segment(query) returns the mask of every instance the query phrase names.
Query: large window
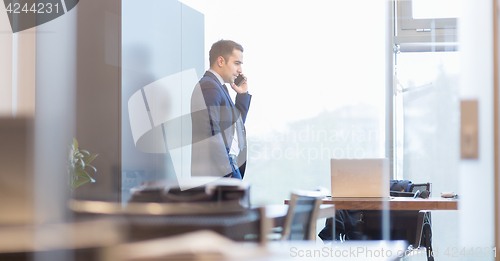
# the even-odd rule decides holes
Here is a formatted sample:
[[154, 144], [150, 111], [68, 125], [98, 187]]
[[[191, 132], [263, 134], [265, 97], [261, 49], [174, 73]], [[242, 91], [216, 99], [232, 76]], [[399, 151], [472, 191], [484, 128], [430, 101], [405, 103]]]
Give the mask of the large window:
[[182, 0], [182, 2], [205, 15], [205, 65], [208, 69], [208, 51], [213, 43], [220, 39], [233, 39], [245, 47], [243, 71], [249, 80], [249, 90], [253, 97], [246, 123], [249, 151], [245, 180], [251, 184], [252, 204], [283, 203], [293, 189], [315, 189], [320, 186], [330, 189], [330, 158], [376, 158], [385, 157], [385, 42], [386, 1], [360, 1], [267, 1], [262, 0], [240, 1], [222, 1]]

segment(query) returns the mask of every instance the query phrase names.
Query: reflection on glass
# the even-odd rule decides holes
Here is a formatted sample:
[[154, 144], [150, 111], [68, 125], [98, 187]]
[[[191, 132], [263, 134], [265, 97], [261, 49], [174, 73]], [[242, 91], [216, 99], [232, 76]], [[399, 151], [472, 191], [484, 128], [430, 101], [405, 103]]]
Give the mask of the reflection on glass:
[[455, 18], [459, 17], [461, 10], [461, 1], [453, 0], [412, 0], [412, 10], [413, 12], [412, 17], [415, 19], [421, 19], [444, 18]]

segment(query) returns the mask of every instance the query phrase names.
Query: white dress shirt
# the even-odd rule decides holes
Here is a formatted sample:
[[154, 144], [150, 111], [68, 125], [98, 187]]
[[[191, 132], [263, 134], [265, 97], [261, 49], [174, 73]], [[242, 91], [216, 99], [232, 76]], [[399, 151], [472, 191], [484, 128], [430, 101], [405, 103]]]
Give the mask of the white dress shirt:
[[[232, 141], [229, 154], [232, 154], [238, 156], [240, 151], [239, 147], [239, 143], [238, 136], [236, 129], [236, 126], [235, 126], [234, 130], [235, 130], [233, 137], [233, 141]], [[214, 74], [221, 84], [224, 85], [225, 83], [221, 76], [216, 72], [210, 69], [207, 71], [209, 71]], [[240, 120], [239, 118], [238, 120]], [[236, 123], [234, 124], [236, 125]], [[228, 94], [229, 96], [229, 93]]]

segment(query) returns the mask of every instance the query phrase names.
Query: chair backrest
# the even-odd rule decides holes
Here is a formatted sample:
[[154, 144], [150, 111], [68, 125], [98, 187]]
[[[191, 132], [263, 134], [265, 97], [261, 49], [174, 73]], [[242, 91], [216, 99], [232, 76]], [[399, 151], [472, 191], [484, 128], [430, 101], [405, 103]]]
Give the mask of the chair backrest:
[[429, 183], [413, 183], [410, 188], [410, 192], [412, 193], [416, 193], [418, 190], [420, 193], [424, 191], [428, 191], [428, 195], [426, 196], [430, 196], [432, 191], [431, 190], [431, 183], [427, 182]]
[[287, 214], [284, 221], [281, 240], [313, 240], [316, 236], [315, 226], [322, 198], [327, 194], [323, 191], [297, 191], [292, 193]]

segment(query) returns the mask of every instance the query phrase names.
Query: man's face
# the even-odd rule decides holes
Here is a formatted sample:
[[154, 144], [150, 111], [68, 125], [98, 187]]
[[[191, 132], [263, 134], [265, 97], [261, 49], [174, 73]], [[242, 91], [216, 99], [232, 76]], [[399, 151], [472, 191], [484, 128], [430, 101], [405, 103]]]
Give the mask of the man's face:
[[242, 68], [241, 66], [243, 62], [243, 53], [239, 50], [235, 49], [232, 54], [225, 63], [222, 63], [221, 70], [221, 76], [225, 82], [226, 83], [233, 83], [238, 74], [242, 73]]

